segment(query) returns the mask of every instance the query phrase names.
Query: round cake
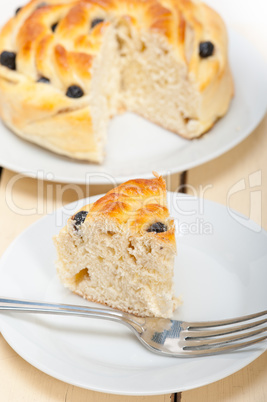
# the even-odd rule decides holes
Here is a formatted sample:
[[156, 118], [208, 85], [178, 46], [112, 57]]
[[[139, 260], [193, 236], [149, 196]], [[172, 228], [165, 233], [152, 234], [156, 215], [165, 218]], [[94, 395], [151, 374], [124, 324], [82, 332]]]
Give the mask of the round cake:
[[215, 122], [227, 112], [233, 93], [233, 83], [228, 61], [228, 49], [226, 28], [220, 16], [205, 4], [197, 0], [49, 0], [45, 1], [33, 0], [26, 5], [18, 9], [13, 17], [6, 23], [0, 34], [0, 115], [4, 123], [14, 132], [23, 138], [55, 152], [72, 158], [101, 163], [104, 159], [108, 125], [111, 117], [123, 111], [134, 112], [155, 123], [188, 139], [199, 137], [213, 126]]

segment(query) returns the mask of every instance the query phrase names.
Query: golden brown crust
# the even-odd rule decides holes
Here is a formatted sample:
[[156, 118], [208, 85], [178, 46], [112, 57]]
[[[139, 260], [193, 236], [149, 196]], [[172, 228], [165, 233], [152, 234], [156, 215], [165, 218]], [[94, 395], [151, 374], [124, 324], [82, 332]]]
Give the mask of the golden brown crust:
[[[102, 219], [109, 219], [113, 220], [120, 225], [128, 225], [128, 229], [135, 235], [141, 235], [145, 234], [152, 237], [156, 236], [157, 239], [171, 246], [175, 246], [175, 232], [174, 223], [169, 214], [167, 206], [166, 191], [166, 183], [160, 175], [152, 179], [141, 179], [131, 180], [124, 183], [113, 189], [94, 203], [85, 206], [80, 209], [84, 211], [89, 211], [85, 221], [92, 221]], [[157, 222], [161, 222], [167, 225], [168, 231], [159, 233], [151, 232], [146, 231], [152, 224]]]
[[[86, 49], [86, 54], [95, 54], [97, 50], [94, 46], [102, 35], [102, 26], [97, 25], [88, 36], [90, 23], [94, 18], [100, 15], [111, 21], [117, 18], [130, 20], [136, 29], [144, 29], [156, 32], [168, 39], [169, 43], [177, 50], [177, 56], [189, 64], [190, 71], [199, 76], [201, 89], [208, 84], [206, 74], [212, 80], [218, 73], [224, 71], [227, 60], [227, 33], [221, 17], [213, 10], [202, 2], [190, 0], [149, 0], [145, 2], [141, 0], [122, 0], [118, 2], [110, 0], [101, 1], [97, 0], [55, 1], [47, 0], [47, 6], [38, 8], [39, 0], [33, 0], [5, 25], [0, 35], [0, 50], [16, 50], [18, 54], [18, 62], [28, 67], [24, 74], [34, 79], [39, 71], [33, 72], [30, 64], [40, 58], [36, 49], [41, 42], [43, 51], [46, 46], [56, 46], [60, 44], [64, 49], [64, 39], [67, 33], [74, 52], [79, 52], [79, 46], [87, 38], [93, 46]], [[201, 68], [207, 61], [199, 59], [198, 50], [199, 42], [212, 38], [213, 43], [219, 50], [215, 57], [209, 58], [208, 63], [213, 65], [205, 75], [206, 68]], [[185, 51], [186, 27], [190, 27], [194, 33], [194, 47], [191, 60], [186, 60]], [[60, 20], [55, 33], [51, 32], [51, 26]], [[16, 32], [15, 39], [11, 40], [11, 36], [14, 31]], [[55, 56], [56, 60], [61, 56]]]
[[[38, 143], [55, 151], [81, 159], [101, 160], [101, 145], [95, 135], [91, 123], [87, 130], [81, 118], [74, 120], [65, 113], [67, 132], [65, 136], [71, 140], [65, 145], [55, 116], [63, 111], [72, 113], [74, 109], [84, 109], [88, 104], [88, 99], [90, 95], [91, 71], [102, 43], [104, 33], [109, 29], [110, 25], [123, 21], [132, 26], [138, 32], [149, 32], [165, 39], [171, 47], [177, 62], [184, 64], [188, 76], [194, 77], [196, 89], [206, 99], [201, 110], [201, 125], [204, 131], [211, 127], [214, 122], [210, 117], [206, 104], [212, 101], [216, 92], [224, 99], [223, 94], [217, 90], [223, 86], [233, 88], [227, 55], [227, 34], [223, 21], [217, 13], [198, 0], [63, 0], [46, 0], [46, 6], [40, 7], [41, 0], [32, 0], [15, 16], [9, 20], [0, 33], [0, 53], [5, 50], [15, 52], [17, 69], [13, 72], [0, 64], [0, 114], [5, 123], [17, 133], [25, 138]], [[206, 59], [199, 58], [199, 42], [211, 39], [215, 47], [214, 55]], [[65, 97], [68, 87], [77, 83], [86, 94], [82, 99], [72, 99]], [[223, 101], [219, 101], [217, 118], [226, 113], [232, 93], [230, 89]], [[55, 127], [55, 137], [53, 141], [42, 131], [43, 123], [46, 119], [48, 127]], [[48, 77], [52, 85], [37, 84], [39, 77]], [[93, 18], [103, 18], [104, 22], [90, 29]], [[84, 115], [85, 121], [92, 120], [91, 110], [88, 106]], [[77, 129], [79, 131], [80, 143], [75, 147]], [[53, 25], [58, 23], [54, 33], [52, 30]], [[86, 150], [80, 151], [83, 144]], [[188, 40], [190, 31], [192, 38]]]

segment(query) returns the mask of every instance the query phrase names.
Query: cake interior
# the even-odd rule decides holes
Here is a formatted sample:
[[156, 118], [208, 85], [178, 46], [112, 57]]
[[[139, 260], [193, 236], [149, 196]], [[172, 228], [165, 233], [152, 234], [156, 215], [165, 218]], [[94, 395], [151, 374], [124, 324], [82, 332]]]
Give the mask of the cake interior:
[[[179, 62], [178, 56], [165, 38], [156, 33], [139, 30], [124, 20], [119, 20], [112, 24], [103, 41], [103, 46], [96, 58], [93, 69], [90, 101], [92, 105], [92, 115], [95, 127], [105, 143], [106, 136], [105, 132], [110, 118], [119, 112], [127, 110], [138, 114], [153, 122], [179, 134], [190, 138], [200, 134], [202, 129], [198, 119], [197, 112], [200, 102], [200, 96], [195, 85], [188, 75], [186, 64]], [[189, 56], [193, 49], [192, 30], [188, 26], [185, 31], [185, 53]]]
[[[175, 251], [170, 245], [160, 242], [152, 235], [146, 232], [134, 237], [131, 230], [127, 230], [127, 227], [109, 219], [88, 220], [77, 230], [73, 227], [73, 223], [70, 219], [67, 225], [55, 240], [58, 252], [57, 270], [60, 278], [66, 287], [90, 301], [97, 302], [140, 316], [171, 317], [176, 306], [176, 302], [173, 297], [173, 270]], [[165, 223], [170, 225], [170, 221]]]
[[[189, 135], [190, 130], [196, 130], [197, 124], [196, 110], [198, 106], [199, 100], [197, 93], [197, 89], [187, 76], [186, 65], [180, 63], [174, 50], [169, 44], [165, 38], [154, 33], [148, 32], [135, 33], [134, 29], [129, 27], [129, 40], [119, 40], [123, 45], [121, 49], [123, 56], [121, 56], [121, 89], [122, 99], [126, 109], [141, 115], [149, 120], [181, 135]], [[120, 38], [121, 33], [118, 29], [118, 37]]]

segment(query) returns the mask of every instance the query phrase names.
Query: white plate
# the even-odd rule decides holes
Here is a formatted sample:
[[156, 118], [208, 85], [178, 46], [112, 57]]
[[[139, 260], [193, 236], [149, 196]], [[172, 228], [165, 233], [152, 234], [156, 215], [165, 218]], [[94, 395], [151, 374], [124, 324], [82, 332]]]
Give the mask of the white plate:
[[[78, 162], [55, 154], [23, 140], [19, 138], [0, 123], [0, 136], [1, 140], [0, 153], [0, 165], [25, 175], [53, 181], [78, 183], [107, 184], [111, 183], [115, 185], [136, 176], [147, 178], [152, 176], [152, 171], [156, 171], [163, 175], [169, 173], [180, 172], [196, 166], [217, 157], [235, 146], [247, 137], [257, 125], [265, 114], [267, 106], [267, 91], [266, 68], [261, 57], [250, 43], [240, 35], [230, 30], [230, 61], [235, 83], [235, 95], [228, 113], [209, 132], [199, 139], [188, 141], [134, 114], [127, 113], [112, 120], [109, 128], [105, 162], [101, 165]], [[0, 9], [5, 14], [6, 4], [2, 3]]]
[[[203, 358], [178, 358], [162, 357], [152, 353], [143, 347], [129, 330], [118, 323], [74, 317], [42, 316], [34, 316], [23, 314], [0, 313], [0, 328], [4, 337], [17, 353], [34, 366], [57, 379], [88, 389], [117, 394], [142, 395], [162, 394], [186, 390], [205, 385], [230, 375], [245, 366], [256, 358], [267, 349], [266, 342], [248, 349], [223, 355]], [[245, 219], [242, 226], [242, 217], [217, 204], [188, 197], [170, 193], [171, 214], [175, 217], [177, 232], [178, 254], [175, 269], [175, 283], [176, 293], [183, 296], [184, 304], [177, 312], [175, 318], [194, 320], [219, 319], [236, 316], [267, 309], [267, 233], [263, 231], [255, 224]], [[54, 269], [55, 252], [51, 237], [58, 232], [66, 218], [87, 201], [83, 200], [68, 207], [67, 215], [60, 210], [53, 214], [45, 217], [29, 228], [13, 243], [5, 254], [0, 264], [0, 295], [3, 296], [46, 301], [93, 305], [66, 290], [59, 282]], [[94, 197], [90, 200], [95, 201], [98, 197]]]

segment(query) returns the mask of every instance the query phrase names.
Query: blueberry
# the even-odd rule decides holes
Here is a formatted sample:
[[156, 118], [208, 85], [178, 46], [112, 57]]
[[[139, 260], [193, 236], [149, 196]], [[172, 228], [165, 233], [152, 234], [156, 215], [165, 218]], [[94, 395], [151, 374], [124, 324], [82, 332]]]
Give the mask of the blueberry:
[[202, 58], [206, 58], [212, 55], [214, 51], [214, 46], [212, 42], [208, 41], [206, 42], [201, 42], [199, 46], [199, 56]]
[[42, 77], [38, 79], [37, 82], [40, 83], [46, 83], [46, 84], [50, 83], [50, 80], [49, 79], [45, 77]]
[[58, 25], [58, 21], [57, 23], [53, 24], [51, 27], [52, 32], [55, 32]]
[[66, 93], [66, 97], [67, 96], [71, 98], [79, 98], [83, 96], [84, 94], [83, 90], [78, 86], [77, 85], [73, 85], [69, 87]]
[[7, 51], [3, 51], [0, 56], [0, 64], [12, 70], [16, 70], [16, 53]]
[[72, 217], [72, 219], [74, 222], [74, 227], [77, 232], [78, 230], [81, 225], [85, 220], [87, 215], [88, 215], [88, 211], [80, 211]]
[[166, 232], [168, 230], [166, 225], [161, 222], [157, 222], [153, 224], [147, 229], [147, 232], [154, 232], [159, 233]]
[[19, 13], [22, 8], [23, 7], [20, 7], [16, 9], [15, 14], [16, 15]]
[[92, 20], [91, 24], [91, 28], [93, 28], [100, 23], [104, 22], [104, 19], [100, 18], [96, 18]]

